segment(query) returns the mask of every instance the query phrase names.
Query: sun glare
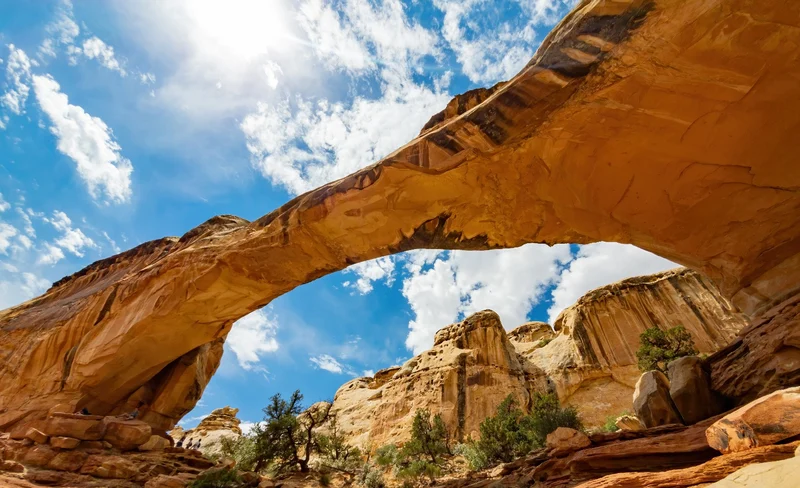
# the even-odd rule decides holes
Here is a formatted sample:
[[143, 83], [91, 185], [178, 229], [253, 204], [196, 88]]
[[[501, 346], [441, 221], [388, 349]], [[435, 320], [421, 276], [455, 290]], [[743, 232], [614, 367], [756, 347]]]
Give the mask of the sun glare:
[[216, 44], [219, 48], [231, 56], [248, 59], [279, 50], [287, 45], [288, 37], [287, 21], [284, 4], [281, 0], [227, 0], [223, 2], [218, 0], [196, 0], [188, 3], [187, 7], [189, 16], [197, 30], [197, 34]]

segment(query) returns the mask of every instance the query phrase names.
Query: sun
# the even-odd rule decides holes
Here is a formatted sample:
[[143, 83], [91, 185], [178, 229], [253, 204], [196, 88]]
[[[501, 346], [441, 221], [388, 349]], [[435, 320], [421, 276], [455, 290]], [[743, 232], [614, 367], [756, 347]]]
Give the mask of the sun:
[[195, 34], [203, 38], [231, 56], [246, 59], [251, 59], [264, 54], [279, 51], [285, 48], [289, 42], [288, 18], [283, 0], [193, 0], [186, 5], [188, 19], [196, 30]]

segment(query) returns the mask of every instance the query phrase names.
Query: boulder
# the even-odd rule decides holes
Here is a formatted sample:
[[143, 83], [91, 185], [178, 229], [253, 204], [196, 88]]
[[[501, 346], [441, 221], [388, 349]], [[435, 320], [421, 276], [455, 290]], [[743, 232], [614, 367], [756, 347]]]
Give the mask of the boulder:
[[149, 440], [142, 445], [138, 446], [138, 450], [143, 451], [161, 451], [170, 446], [170, 442], [166, 439], [160, 436], [156, 435], [151, 435]]
[[590, 439], [583, 432], [570, 428], [560, 427], [546, 436], [546, 446], [554, 451], [553, 455], [557, 455], [581, 449], [591, 445]]
[[21, 462], [26, 465], [41, 467], [47, 466], [50, 461], [56, 456], [57, 452], [47, 445], [42, 444], [38, 444], [29, 448], [22, 456]]
[[185, 480], [174, 476], [160, 475], [156, 477], [149, 480], [145, 483], [144, 488], [184, 488], [187, 484]]
[[22, 473], [25, 469], [23, 465], [15, 461], [11, 460], [4, 460], [0, 462], [0, 471], [8, 472], [13, 473]]
[[106, 428], [103, 439], [115, 447], [122, 450], [130, 450], [146, 443], [151, 439], [152, 429], [149, 424], [136, 420], [125, 420], [114, 417], [107, 417], [104, 421]]
[[88, 457], [87, 452], [72, 450], [59, 452], [47, 465], [47, 468], [62, 471], [76, 472], [81, 469]]
[[50, 443], [53, 447], [70, 450], [76, 448], [83, 442], [76, 438], [60, 436], [50, 437]]
[[640, 420], [636, 416], [630, 415], [622, 415], [616, 419], [615, 424], [617, 428], [623, 431], [640, 431], [646, 428]]
[[719, 451], [725, 453], [742, 451], [758, 446], [770, 445], [800, 434], [800, 386], [777, 391], [753, 401], [718, 420], [706, 430], [706, 437], [710, 446]]
[[129, 479], [134, 477], [138, 471], [136, 466], [129, 460], [121, 456], [93, 455], [89, 456], [81, 469], [81, 474], [110, 479]]
[[48, 440], [48, 436], [42, 432], [37, 429], [33, 428], [29, 428], [25, 434], [25, 438], [29, 439], [39, 444], [46, 444]]
[[94, 449], [99, 450], [106, 449], [107, 443], [103, 441], [84, 441], [86, 440], [80, 442], [80, 448], [90, 450]]
[[703, 360], [696, 356], [688, 356], [671, 361], [668, 366], [668, 373], [670, 388], [669, 392], [673, 402], [685, 424], [690, 425], [723, 412], [724, 405], [720, 398], [712, 390], [709, 375], [704, 368]]
[[46, 424], [45, 431], [51, 437], [59, 436], [64, 437], [70, 437], [82, 440], [92, 441], [102, 439], [105, 432], [106, 427], [101, 416], [95, 416], [71, 414], [54, 413], [48, 420]]
[[636, 415], [645, 426], [649, 428], [670, 424], [682, 424], [682, 420], [670, 396], [670, 384], [666, 376], [658, 371], [650, 371], [642, 374], [636, 385], [633, 397], [633, 405]]

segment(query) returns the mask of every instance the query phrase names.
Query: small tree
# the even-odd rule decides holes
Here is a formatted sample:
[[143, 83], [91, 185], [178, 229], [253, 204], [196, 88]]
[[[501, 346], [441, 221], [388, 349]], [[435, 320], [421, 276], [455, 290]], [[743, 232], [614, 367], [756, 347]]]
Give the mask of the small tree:
[[273, 396], [268, 406], [263, 409], [265, 415], [263, 423], [256, 424], [252, 435], [255, 445], [254, 471], [260, 472], [268, 466], [272, 467], [277, 474], [296, 467], [302, 472], [309, 472], [309, 459], [316, 448], [314, 429], [326, 421], [330, 413], [330, 404], [319, 404], [303, 412], [302, 403], [303, 395], [297, 389], [288, 401], [284, 400], [279, 393]]
[[643, 372], [654, 370], [665, 372], [667, 363], [681, 357], [694, 355], [698, 353], [691, 335], [681, 326], [677, 326], [664, 331], [656, 327], [651, 327], [640, 335], [640, 347], [636, 353], [639, 369]]
[[555, 394], [550, 393], [546, 394], [538, 393], [534, 394], [531, 412], [528, 418], [530, 433], [534, 447], [544, 447], [547, 435], [551, 433], [560, 427], [565, 427], [577, 430], [583, 430], [583, 425], [579, 418], [576, 408], [572, 406], [565, 407], [561, 407]]
[[331, 415], [326, 434], [318, 434], [316, 442], [322, 468], [334, 470], [347, 475], [348, 480], [349, 485], [363, 467], [362, 454], [359, 448], [348, 445], [345, 435], [340, 431], [336, 415]]
[[494, 416], [486, 418], [480, 425], [480, 439], [477, 443], [477, 447], [483, 454], [489, 463], [498, 462], [509, 462], [516, 458], [526, 454], [532, 450], [534, 446], [533, 438], [530, 431], [530, 423], [516, 401], [513, 394], [509, 394], [497, 408]]
[[439, 475], [444, 455], [450, 454], [448, 431], [439, 413], [432, 417], [429, 411], [424, 408], [416, 411], [412, 424], [411, 433], [411, 438], [399, 451], [393, 447], [385, 446], [377, 451], [378, 464], [393, 462], [398, 478], [418, 478], [426, 475], [432, 481]]
[[255, 467], [256, 457], [256, 444], [252, 437], [243, 435], [237, 438], [222, 437], [220, 441], [220, 453], [221, 457], [225, 457], [235, 460], [237, 467], [245, 471], [251, 471]]

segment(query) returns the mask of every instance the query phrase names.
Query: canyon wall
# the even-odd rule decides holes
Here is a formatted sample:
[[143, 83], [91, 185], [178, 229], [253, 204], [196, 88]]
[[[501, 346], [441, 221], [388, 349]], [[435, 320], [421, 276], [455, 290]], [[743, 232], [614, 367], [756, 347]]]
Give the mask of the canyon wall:
[[[478, 94], [433, 122], [419, 137], [372, 166], [300, 196], [254, 222], [228, 216], [216, 217], [180, 237], [155, 241], [97, 263], [55, 284], [45, 295], [0, 313], [0, 429], [43, 416], [58, 403], [107, 415], [142, 401], [149, 420], [162, 427], [174, 424], [216, 366], [208, 350], [225, 337], [234, 321], [298, 286], [361, 261], [416, 248], [497, 249], [532, 243], [585, 243], [602, 240], [634, 244], [708, 275], [737, 307], [758, 320], [719, 360], [730, 373], [719, 385], [726, 393], [764, 391], [798, 379], [800, 342], [794, 333], [798, 317], [781, 315], [764, 323], [756, 317], [795, 295], [800, 287], [800, 166], [795, 164], [800, 116], [800, 61], [800, 3], [769, 0], [583, 0], [547, 37], [525, 69], [490, 94]], [[165, 377], [176, 386], [156, 407]], [[776, 340], [770, 347], [759, 348], [765, 330]], [[753, 376], [746, 391], [737, 387]]]
[[525, 360], [527, 373], [532, 382], [555, 390], [562, 402], [576, 406], [587, 425], [600, 425], [607, 417], [631, 410], [631, 400], [635, 385], [641, 373], [637, 366], [636, 352], [639, 347], [639, 335], [648, 328], [655, 326], [665, 329], [682, 325], [691, 335], [700, 354], [710, 354], [728, 345], [748, 322], [745, 316], [734, 309], [709, 279], [691, 270], [683, 268], [656, 274], [628, 279], [593, 290], [579, 299], [577, 303], [563, 311], [555, 321], [556, 336], [545, 347], [532, 347], [531, 342], [511, 341]]
[[691, 335], [700, 353], [712, 353], [726, 346], [747, 322], [744, 316], [733, 309], [708, 279], [691, 270], [677, 269], [653, 275], [633, 278], [599, 288], [588, 293], [558, 317], [555, 332], [543, 322], [531, 322], [506, 333], [496, 313], [485, 310], [437, 332], [433, 348], [411, 359], [403, 365], [378, 372], [374, 378], [357, 378], [343, 385], [335, 395], [333, 408], [354, 445], [376, 447], [392, 442], [402, 442], [408, 438], [411, 421], [416, 410], [422, 408], [441, 414], [453, 438], [479, 437], [479, 425], [484, 418], [494, 414], [496, 407], [509, 394], [513, 394], [524, 409], [529, 408], [531, 395], [537, 392], [555, 392], [563, 404], [576, 406], [587, 428], [599, 426], [610, 416], [632, 410], [633, 389], [641, 373], [637, 368], [635, 353], [639, 346], [639, 336], [646, 328], [684, 326]]

